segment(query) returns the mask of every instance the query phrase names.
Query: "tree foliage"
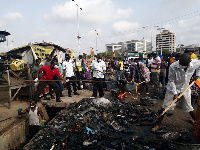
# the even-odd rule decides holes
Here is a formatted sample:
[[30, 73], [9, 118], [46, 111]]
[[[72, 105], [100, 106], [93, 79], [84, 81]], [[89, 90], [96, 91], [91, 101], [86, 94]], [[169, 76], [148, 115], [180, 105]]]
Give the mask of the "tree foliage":
[[[167, 49], [163, 49], [162, 51], [162, 55], [165, 55], [170, 53], [171, 52]], [[159, 49], [158, 54], [161, 54], [161, 51]]]
[[[111, 51], [109, 51], [105, 52], [99, 53], [103, 55], [102, 56], [106, 59], [113, 59], [113, 52]], [[115, 59], [118, 59], [123, 58], [123, 55], [118, 53], [115, 53]]]

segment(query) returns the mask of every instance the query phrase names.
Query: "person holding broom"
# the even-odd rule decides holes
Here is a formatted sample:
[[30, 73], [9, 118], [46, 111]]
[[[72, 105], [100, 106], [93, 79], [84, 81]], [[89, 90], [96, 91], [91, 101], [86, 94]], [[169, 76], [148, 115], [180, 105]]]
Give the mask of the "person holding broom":
[[[174, 100], [178, 98], [179, 94], [183, 92], [189, 85], [190, 80], [196, 69], [196, 77], [194, 78], [200, 77], [200, 62], [199, 60], [191, 59], [189, 54], [185, 53], [181, 55], [179, 60], [170, 65], [169, 70], [168, 80], [167, 89], [162, 107], [161, 106], [161, 110], [159, 110], [159, 113], [162, 114], [162, 113], [173, 101]], [[194, 109], [191, 104], [191, 91], [189, 88], [178, 101], [183, 111], [188, 112], [194, 121], [195, 121], [195, 114]], [[156, 119], [156, 121], [153, 128], [152, 127], [152, 131], [155, 131], [161, 128], [161, 123], [164, 117], [164, 113], [162, 116], [161, 115], [157, 121]], [[169, 108], [170, 110], [174, 110], [175, 106], [176, 108], [176, 103]]]

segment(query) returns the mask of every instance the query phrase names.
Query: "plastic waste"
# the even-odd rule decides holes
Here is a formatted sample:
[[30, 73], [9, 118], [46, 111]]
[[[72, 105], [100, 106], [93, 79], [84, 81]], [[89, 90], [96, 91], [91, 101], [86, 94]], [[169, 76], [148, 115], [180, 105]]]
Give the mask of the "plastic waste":
[[45, 120], [42, 120], [40, 127], [42, 130], [45, 126]]

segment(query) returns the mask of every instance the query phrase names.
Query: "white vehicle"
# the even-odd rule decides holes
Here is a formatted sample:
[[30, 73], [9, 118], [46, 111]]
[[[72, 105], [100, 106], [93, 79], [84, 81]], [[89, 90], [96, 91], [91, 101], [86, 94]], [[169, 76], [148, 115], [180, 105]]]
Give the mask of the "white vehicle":
[[132, 52], [125, 52], [125, 57], [128, 58], [129, 61], [131, 58], [136, 59], [134, 58], [139, 58], [139, 53], [138, 52], [134, 52], [130, 51]]

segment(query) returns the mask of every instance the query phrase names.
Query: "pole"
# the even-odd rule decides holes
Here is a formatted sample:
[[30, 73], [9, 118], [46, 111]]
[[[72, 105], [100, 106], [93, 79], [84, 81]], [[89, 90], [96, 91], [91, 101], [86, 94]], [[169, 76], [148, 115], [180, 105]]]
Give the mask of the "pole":
[[78, 30], [78, 34], [77, 39], [78, 37], [78, 55], [80, 55], [80, 43], [79, 30], [79, 25], [78, 12], [78, 5], [76, 3], [77, 7], [77, 16]]
[[98, 51], [97, 46], [97, 38], [98, 34], [97, 30], [95, 30], [96, 32], [96, 53]]
[[152, 31], [151, 34], [151, 53], [153, 51], [152, 40]]
[[7, 38], [7, 48], [9, 52], [9, 50], [8, 40], [8, 36]]
[[96, 39], [96, 53], [98, 51], [97, 48], [97, 36]]

